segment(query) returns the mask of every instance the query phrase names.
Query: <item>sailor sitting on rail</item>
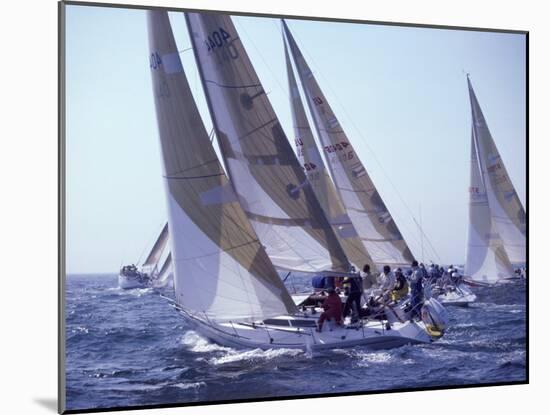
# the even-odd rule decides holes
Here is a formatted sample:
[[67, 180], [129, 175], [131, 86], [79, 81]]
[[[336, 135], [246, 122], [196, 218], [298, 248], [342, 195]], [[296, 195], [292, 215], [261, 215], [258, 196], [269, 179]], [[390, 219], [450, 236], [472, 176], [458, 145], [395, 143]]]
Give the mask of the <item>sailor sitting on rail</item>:
[[409, 284], [402, 271], [400, 267], [394, 270], [394, 274], [396, 278], [396, 283], [391, 293], [392, 301], [397, 302], [408, 294], [409, 290]]

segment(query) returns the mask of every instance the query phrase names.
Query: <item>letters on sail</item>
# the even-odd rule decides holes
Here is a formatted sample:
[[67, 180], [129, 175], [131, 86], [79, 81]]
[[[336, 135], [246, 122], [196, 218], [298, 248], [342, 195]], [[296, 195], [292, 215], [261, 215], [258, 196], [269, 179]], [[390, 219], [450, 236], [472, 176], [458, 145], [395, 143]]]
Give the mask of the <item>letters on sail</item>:
[[470, 179], [469, 195], [469, 221], [468, 240], [465, 269], [465, 275], [472, 279], [489, 283], [495, 283], [502, 279], [513, 277], [513, 270], [494, 222], [491, 217], [486, 190], [481, 173], [479, 160], [474, 137], [473, 125], [472, 127]]
[[294, 139], [298, 158], [302, 164], [307, 177], [321, 206], [333, 228], [349, 260], [360, 269], [366, 264], [373, 266], [374, 264], [340, 200], [317, 146], [306, 115], [292, 67], [286, 43], [283, 38], [289, 88], [294, 131]]
[[211, 13], [187, 13], [186, 17], [196, 59], [219, 144], [232, 185], [242, 206], [272, 262], [277, 268], [305, 272], [317, 272], [329, 269], [345, 272], [349, 270], [349, 262], [318, 202], [300, 164], [289, 143], [232, 22], [230, 16]]
[[362, 163], [334, 114], [296, 43], [284, 20], [283, 26], [290, 48], [313, 119], [334, 183], [346, 210], [354, 226], [372, 259], [377, 265], [409, 265], [413, 259], [411, 252]]
[[501, 237], [507, 254], [512, 263], [524, 263], [526, 259], [526, 217], [524, 209], [506, 170], [495, 143], [492, 137], [468, 76], [468, 85], [472, 116], [473, 130], [479, 157], [481, 171], [483, 176], [492, 218]]
[[156, 10], [147, 12], [151, 71], [164, 171], [164, 178], [167, 200], [176, 301], [183, 308], [191, 312], [202, 313], [214, 321], [261, 318], [295, 312], [294, 304], [236, 198], [208, 137], [188, 84], [171, 29], [167, 12]]

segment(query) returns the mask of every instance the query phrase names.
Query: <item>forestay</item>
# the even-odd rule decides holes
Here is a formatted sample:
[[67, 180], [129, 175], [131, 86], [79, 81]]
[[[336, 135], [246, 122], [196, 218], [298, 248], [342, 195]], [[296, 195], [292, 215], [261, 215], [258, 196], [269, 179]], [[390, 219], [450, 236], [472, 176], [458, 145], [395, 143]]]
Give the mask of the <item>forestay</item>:
[[364, 264], [374, 265], [374, 264], [340, 200], [317, 146], [307, 118], [291, 63], [286, 43], [283, 38], [289, 88], [294, 131], [294, 139], [298, 158], [302, 164], [307, 177], [320, 204], [335, 232], [349, 260], [358, 267], [362, 268]]
[[204, 314], [208, 318], [215, 321], [262, 318], [294, 312], [295, 306], [238, 202], [211, 144], [190, 90], [174, 40], [167, 13], [155, 10], [147, 12], [150, 54], [150, 64], [164, 170], [164, 179], [167, 199], [172, 258], [174, 265], [174, 283], [177, 303], [189, 311]]
[[362, 163], [358, 157], [325, 97], [305, 59], [299, 49], [284, 20], [283, 26], [305, 94], [323, 150], [337, 190], [348, 214], [367, 250], [374, 262], [379, 265], [409, 265], [413, 259], [411, 252]]
[[465, 269], [465, 275], [470, 278], [479, 281], [490, 283], [495, 283], [504, 278], [513, 277], [513, 269], [503, 246], [501, 238], [491, 217], [485, 186], [481, 174], [479, 161], [475, 143], [474, 134], [472, 125], [469, 200], [469, 219], [468, 240]]
[[230, 16], [211, 13], [187, 13], [186, 18], [201, 79], [214, 124], [218, 141], [232, 184], [245, 211], [273, 263], [277, 268], [305, 272], [317, 272], [323, 270], [348, 271], [349, 263], [305, 176], [304, 172], [289, 143], [232, 22]]
[[151, 250], [145, 261], [142, 266], [145, 267], [156, 267], [168, 242], [169, 238], [168, 223], [166, 223], [163, 228]]
[[468, 76], [468, 84], [472, 115], [472, 120], [476, 145], [478, 150], [481, 169], [484, 179], [492, 218], [500, 235], [509, 258], [512, 263], [524, 263], [526, 259], [526, 217], [524, 209], [506, 170], [505, 166], [492, 137]]

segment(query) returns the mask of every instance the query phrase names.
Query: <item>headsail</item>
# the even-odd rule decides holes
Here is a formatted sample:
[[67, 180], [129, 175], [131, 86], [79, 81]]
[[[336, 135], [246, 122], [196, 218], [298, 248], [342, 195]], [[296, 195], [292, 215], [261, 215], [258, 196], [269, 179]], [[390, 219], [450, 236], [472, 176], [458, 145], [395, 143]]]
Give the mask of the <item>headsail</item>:
[[472, 116], [473, 129], [479, 156], [480, 164], [485, 184], [492, 218], [500, 235], [509, 258], [512, 263], [524, 263], [526, 259], [526, 218], [525, 211], [510, 179], [488, 127], [468, 76], [468, 85]]
[[158, 271], [157, 279], [162, 282], [166, 280], [172, 271], [172, 260], [171, 253], [169, 253], [164, 262], [159, 272]]
[[409, 265], [413, 259], [412, 254], [367, 172], [333, 112], [287, 26], [283, 20], [283, 26], [290, 48], [320, 140], [322, 144], [326, 159], [338, 192], [350, 218], [373, 261], [380, 265]]
[[158, 10], [147, 11], [151, 70], [153, 88], [162, 153], [170, 232], [171, 250], [175, 271], [174, 283], [177, 302], [185, 309], [204, 314], [214, 321], [262, 318], [296, 311], [294, 303], [261, 245], [234, 193], [211, 144], [190, 90], [171, 29], [167, 12]]
[[465, 267], [464, 271], [466, 276], [472, 279], [489, 283], [495, 283], [501, 279], [513, 276], [513, 269], [503, 246], [501, 238], [491, 217], [486, 190], [481, 174], [479, 161], [475, 143], [474, 134], [472, 125], [471, 150], [470, 185], [469, 190], [470, 197], [469, 202], [469, 220], [468, 241]]
[[349, 260], [361, 269], [364, 264], [375, 265], [372, 260], [346, 212], [323, 161], [310, 127], [300, 95], [287, 48], [286, 41], [284, 44], [285, 58], [286, 62], [294, 131], [294, 138], [297, 156], [301, 163], [311, 186], [321, 206], [333, 228]]
[[227, 170], [240, 202], [274, 265], [281, 269], [308, 272], [318, 272], [323, 270], [348, 271], [349, 262], [318, 202], [295, 155], [245, 50], [229, 15], [210, 13], [186, 13], [187, 23], [204, 89]]
[[169, 238], [168, 223], [166, 223], [158, 237], [149, 254], [146, 259], [142, 265], [144, 267], [156, 267], [168, 242]]

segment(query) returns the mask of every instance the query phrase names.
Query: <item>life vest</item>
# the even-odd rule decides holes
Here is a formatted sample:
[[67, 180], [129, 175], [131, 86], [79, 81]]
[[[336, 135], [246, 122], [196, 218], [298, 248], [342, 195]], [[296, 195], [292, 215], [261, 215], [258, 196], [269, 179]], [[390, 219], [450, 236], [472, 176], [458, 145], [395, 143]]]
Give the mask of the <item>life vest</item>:
[[398, 278], [398, 283], [400, 287], [401, 288], [397, 287], [391, 292], [391, 296], [393, 301], [397, 301], [407, 295], [409, 291], [409, 287], [407, 282], [405, 279], [401, 284]]

